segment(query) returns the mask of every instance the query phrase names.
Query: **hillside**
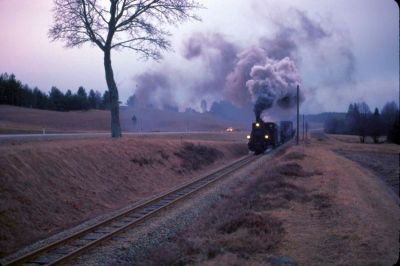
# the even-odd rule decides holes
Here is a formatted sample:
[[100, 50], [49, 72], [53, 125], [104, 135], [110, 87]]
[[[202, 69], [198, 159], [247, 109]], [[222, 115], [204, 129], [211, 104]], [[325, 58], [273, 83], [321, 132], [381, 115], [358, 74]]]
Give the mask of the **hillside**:
[[0, 212], [0, 257], [22, 246], [97, 216], [149, 197], [171, 188], [222, 165], [248, 153], [244, 141], [233, 142], [219, 141], [183, 141], [166, 138], [156, 141], [144, 138], [126, 137], [120, 140], [102, 139], [80, 140], [61, 140], [43, 143], [6, 144], [0, 146], [0, 192], [1, 207]]
[[[106, 132], [110, 130], [110, 112], [102, 110], [60, 112], [27, 108], [5, 105], [0, 105], [0, 134], [31, 133], [42, 133], [43, 128], [48, 132]], [[126, 132], [143, 131], [219, 131], [231, 126], [238, 128], [245, 126], [243, 125], [235, 124], [212, 115], [193, 112], [178, 112], [166, 110], [121, 107], [120, 112], [120, 117], [122, 129]], [[137, 117], [136, 124], [133, 124], [132, 119], [133, 115]]]
[[346, 117], [346, 113], [342, 112], [322, 112], [324, 113], [315, 114], [311, 114], [305, 115], [306, 120], [310, 122], [320, 123], [324, 123], [327, 119], [334, 118], [339, 119], [343, 119]]

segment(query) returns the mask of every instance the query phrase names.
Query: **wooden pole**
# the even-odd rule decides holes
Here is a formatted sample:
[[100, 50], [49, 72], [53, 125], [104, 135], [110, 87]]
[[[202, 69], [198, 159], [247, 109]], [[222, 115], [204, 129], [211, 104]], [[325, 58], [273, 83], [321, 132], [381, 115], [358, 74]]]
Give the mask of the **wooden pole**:
[[299, 85], [297, 85], [297, 129], [296, 134], [297, 132], [296, 137], [296, 145], [299, 145]]
[[303, 113], [302, 117], [303, 121], [302, 120], [303, 124], [302, 122], [303, 126], [303, 133], [302, 131], [303, 138], [302, 138], [304, 142], [305, 138], [305, 116]]
[[305, 125], [306, 133], [306, 139], [308, 139], [308, 123], [307, 121]]

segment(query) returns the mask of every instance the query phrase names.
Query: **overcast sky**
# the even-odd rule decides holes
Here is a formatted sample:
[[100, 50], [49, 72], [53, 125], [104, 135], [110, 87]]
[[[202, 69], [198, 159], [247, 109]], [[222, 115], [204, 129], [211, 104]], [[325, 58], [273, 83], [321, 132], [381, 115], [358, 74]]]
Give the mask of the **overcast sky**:
[[[150, 69], [170, 67], [183, 74], [179, 67], [184, 60], [182, 56], [183, 43], [194, 33], [220, 33], [231, 41], [243, 47], [256, 43], [262, 37], [273, 38], [280, 26], [291, 26], [293, 10], [300, 10], [333, 36], [330, 40], [314, 48], [306, 47], [299, 43], [300, 48], [298, 66], [306, 93], [306, 99], [302, 107], [304, 111], [311, 113], [323, 111], [344, 111], [350, 102], [365, 100], [372, 108], [376, 106], [380, 108], [389, 100], [399, 100], [399, 10], [394, 0], [323, 0], [319, 1], [307, 0], [281, 0], [277, 1], [257, 0], [206, 0], [200, 1], [207, 8], [198, 12], [202, 19], [202, 22], [188, 22], [172, 29], [172, 39], [174, 52], [166, 54], [163, 61], [156, 63], [152, 61], [141, 61], [138, 56], [130, 51], [113, 52], [113, 65], [121, 100], [125, 102], [136, 86], [134, 77]], [[14, 73], [18, 78], [32, 87], [37, 86], [42, 90], [48, 91], [53, 85], [64, 91], [68, 89], [75, 91], [81, 85], [88, 89], [94, 89], [103, 92], [106, 87], [101, 51], [97, 47], [86, 45], [80, 48], [65, 49], [62, 42], [50, 42], [47, 36], [48, 29], [52, 23], [52, 0], [0, 0], [0, 72]], [[354, 56], [354, 73], [351, 81], [336, 82], [341, 72], [346, 66], [334, 51], [342, 51], [345, 46]], [[186, 84], [176, 89], [180, 107], [193, 104], [185, 94], [191, 94], [186, 91]], [[202, 78], [201, 72], [194, 70], [179, 78], [198, 80]]]

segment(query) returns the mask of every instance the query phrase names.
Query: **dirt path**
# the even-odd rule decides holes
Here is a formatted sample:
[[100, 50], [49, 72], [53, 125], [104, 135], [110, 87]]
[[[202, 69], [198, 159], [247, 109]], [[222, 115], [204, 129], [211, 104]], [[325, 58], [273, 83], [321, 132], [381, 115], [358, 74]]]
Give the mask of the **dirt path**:
[[[389, 192], [385, 184], [376, 176], [356, 163], [338, 155], [331, 150], [340, 145], [336, 140], [330, 138], [319, 140], [313, 138], [309, 144], [294, 148], [293, 151], [305, 154], [305, 159], [296, 161], [307, 171], [317, 171], [323, 174], [305, 178], [292, 179], [293, 183], [309, 191], [312, 196], [312, 200], [305, 203], [292, 202], [288, 209], [275, 209], [272, 213], [284, 221], [284, 226], [286, 233], [279, 249], [279, 253], [290, 256], [301, 265], [392, 265], [397, 261], [399, 248], [400, 209]], [[352, 148], [347, 144], [348, 149]]]

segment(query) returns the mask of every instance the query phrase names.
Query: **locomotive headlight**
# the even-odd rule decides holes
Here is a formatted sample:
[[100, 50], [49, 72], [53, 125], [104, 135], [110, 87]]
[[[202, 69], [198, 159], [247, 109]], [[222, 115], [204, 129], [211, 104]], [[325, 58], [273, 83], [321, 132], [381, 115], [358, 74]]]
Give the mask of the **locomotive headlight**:
[[265, 139], [268, 139], [270, 137], [267, 135], [265, 135]]
[[246, 138], [249, 139], [251, 138], [250, 135], [247, 135]]
[[258, 127], [261, 125], [258, 123], [255, 124], [257, 128]]

